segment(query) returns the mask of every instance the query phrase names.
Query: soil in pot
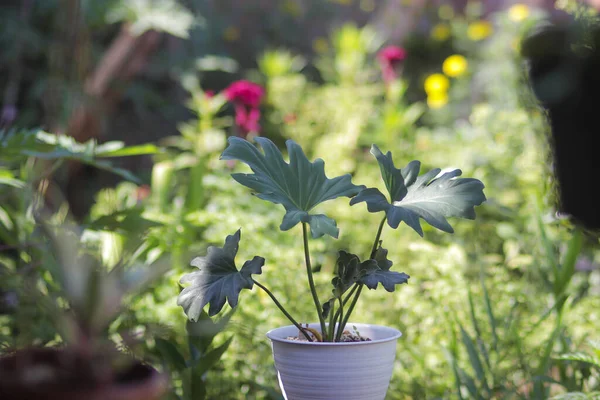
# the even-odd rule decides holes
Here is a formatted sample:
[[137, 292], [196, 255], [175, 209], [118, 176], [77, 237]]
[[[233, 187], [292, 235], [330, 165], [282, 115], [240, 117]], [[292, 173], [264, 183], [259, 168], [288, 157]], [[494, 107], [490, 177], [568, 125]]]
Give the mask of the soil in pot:
[[[340, 340], [337, 342], [360, 342], [371, 341], [371, 338], [362, 336], [358, 330], [353, 329], [353, 331], [345, 330], [343, 331]], [[320, 341], [319, 338], [323, 336], [319, 332], [312, 328], [309, 328], [307, 323], [305, 332], [311, 337], [312, 341]], [[289, 336], [285, 339], [299, 341], [304, 341], [309, 342], [305, 335], [300, 332], [295, 336]]]

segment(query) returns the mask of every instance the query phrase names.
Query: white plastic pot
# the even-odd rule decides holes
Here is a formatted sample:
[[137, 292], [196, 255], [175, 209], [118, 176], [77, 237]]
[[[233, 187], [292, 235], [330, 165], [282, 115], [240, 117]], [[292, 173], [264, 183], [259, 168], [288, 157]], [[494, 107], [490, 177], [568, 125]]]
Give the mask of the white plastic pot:
[[[387, 327], [374, 325], [347, 323], [346, 329], [351, 330], [355, 326], [361, 336], [370, 338], [372, 341], [356, 342], [313, 342], [290, 340], [285, 338], [297, 336], [299, 330], [293, 325], [278, 328], [267, 332], [267, 337], [271, 340], [274, 359], [280, 386], [286, 400], [384, 400], [392, 374], [396, 352], [396, 340], [402, 335], [400, 331]], [[319, 324], [310, 324], [311, 328], [320, 330]]]

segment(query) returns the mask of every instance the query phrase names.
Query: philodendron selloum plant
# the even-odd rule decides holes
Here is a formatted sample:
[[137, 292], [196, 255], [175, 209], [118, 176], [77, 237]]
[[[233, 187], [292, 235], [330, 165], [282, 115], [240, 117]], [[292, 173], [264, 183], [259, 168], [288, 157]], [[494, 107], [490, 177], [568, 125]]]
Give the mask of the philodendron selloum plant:
[[[252, 289], [255, 284], [267, 293], [277, 306], [309, 341], [340, 341], [345, 327], [364, 287], [375, 290], [380, 283], [387, 292], [393, 292], [396, 286], [407, 282], [409, 277], [406, 273], [391, 271], [392, 263], [387, 257], [387, 250], [382, 247], [381, 235], [385, 224], [396, 230], [402, 221], [423, 237], [420, 218], [444, 232], [452, 233], [453, 229], [446, 219], [448, 217], [475, 218], [474, 207], [485, 201], [483, 182], [472, 178], [459, 178], [462, 172], [458, 169], [444, 172], [437, 168], [419, 176], [420, 161], [412, 161], [403, 169], [396, 169], [390, 152], [385, 154], [374, 144], [370, 152], [377, 159], [389, 198], [377, 189], [354, 185], [349, 174], [330, 179], [326, 177], [322, 158], [310, 163], [299, 145], [290, 140], [286, 141], [290, 163], [285, 162], [281, 151], [269, 140], [260, 136], [254, 139], [262, 148], [262, 152], [252, 143], [237, 137], [230, 137], [228, 146], [221, 155], [222, 160], [238, 160], [250, 166], [253, 174], [235, 173], [231, 176], [241, 184], [253, 190], [259, 198], [284, 206], [286, 212], [279, 229], [286, 231], [300, 224], [302, 232], [307, 279], [319, 322], [321, 332], [301, 326], [266, 287], [254, 279], [253, 275], [261, 274], [265, 259], [259, 256], [245, 262], [239, 271], [234, 261], [241, 236], [240, 230], [226, 237], [223, 248], [210, 246], [206, 256], [194, 258], [190, 264], [199, 270], [183, 275], [180, 283], [191, 284], [181, 291], [178, 300], [190, 320], [196, 321], [205, 306], [209, 303], [209, 315], [213, 316], [221, 310], [227, 301], [231, 307], [236, 307], [241, 289]], [[313, 209], [321, 203], [343, 196], [352, 198], [349, 205], [365, 202], [370, 213], [384, 213], [376, 229], [370, 254], [362, 260], [357, 255], [344, 251], [339, 251], [331, 298], [323, 302], [319, 298], [314, 282], [309, 249], [309, 231], [313, 239], [328, 235], [337, 238], [339, 231], [335, 220], [323, 214], [313, 214]]]

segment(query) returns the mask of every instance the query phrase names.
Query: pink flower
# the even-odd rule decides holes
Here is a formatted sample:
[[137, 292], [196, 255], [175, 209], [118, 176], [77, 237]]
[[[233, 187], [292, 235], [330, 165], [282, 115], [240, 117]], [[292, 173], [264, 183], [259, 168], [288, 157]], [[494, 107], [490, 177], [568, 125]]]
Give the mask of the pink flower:
[[249, 81], [243, 80], [234, 82], [226, 88], [224, 92], [227, 99], [231, 102], [240, 103], [248, 107], [257, 108], [261, 101], [264, 94], [264, 89], [259, 85]]
[[405, 49], [397, 46], [387, 46], [378, 53], [377, 58], [381, 66], [384, 80], [387, 83], [396, 79], [397, 77], [396, 67], [402, 63], [406, 57], [407, 53]]
[[265, 91], [260, 85], [244, 80], [233, 82], [233, 83], [224, 90], [225, 97], [234, 104], [235, 110], [235, 120], [236, 126], [240, 129], [242, 136], [246, 136], [250, 132], [257, 132], [261, 129], [259, 124], [260, 116], [259, 106]]

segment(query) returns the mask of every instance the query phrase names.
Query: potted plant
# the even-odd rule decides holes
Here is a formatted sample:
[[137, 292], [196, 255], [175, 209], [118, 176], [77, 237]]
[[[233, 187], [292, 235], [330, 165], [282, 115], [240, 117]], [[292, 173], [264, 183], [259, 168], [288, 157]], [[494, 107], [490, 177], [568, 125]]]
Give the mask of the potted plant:
[[53, 302], [48, 302], [49, 310], [66, 345], [59, 347], [31, 347], [11, 352], [0, 356], [0, 398], [4, 400], [156, 400], [167, 390], [167, 377], [153, 368], [116, 349], [113, 342], [107, 337], [108, 326], [120, 313], [123, 297], [140, 289], [165, 268], [153, 264], [152, 268], [139, 266], [126, 268], [121, 264], [109, 272], [79, 246], [81, 238], [73, 229], [63, 225], [57, 228], [51, 227], [45, 222], [38, 221], [38, 225], [49, 239], [51, 245], [44, 264], [62, 290], [62, 295], [68, 303], [67, 311]]
[[[259, 198], [284, 206], [286, 212], [279, 229], [286, 231], [301, 225], [308, 285], [318, 322], [305, 325], [294, 319], [269, 289], [254, 279], [253, 275], [261, 274], [265, 259], [259, 256], [245, 262], [239, 271], [234, 261], [241, 236], [240, 230], [227, 237], [223, 247], [209, 247], [206, 256], [194, 258], [190, 264], [199, 270], [183, 275], [181, 284], [190, 284], [181, 291], [178, 301], [191, 321], [197, 320], [204, 307], [209, 304], [208, 314], [214, 317], [227, 301], [232, 308], [237, 306], [239, 293], [243, 289], [252, 289], [254, 285], [264, 290], [293, 325], [271, 330], [266, 334], [271, 341], [281, 389], [287, 399], [384, 399], [394, 364], [396, 340], [402, 334], [394, 328], [348, 322], [364, 287], [375, 290], [379, 284], [392, 293], [397, 285], [407, 283], [409, 275], [391, 270], [393, 263], [387, 257], [388, 251], [382, 247], [382, 232], [385, 225], [395, 229], [403, 222], [423, 236], [420, 218], [441, 231], [452, 233], [453, 229], [447, 221], [447, 217], [475, 218], [474, 207], [485, 201], [482, 181], [470, 178], [459, 178], [461, 170], [444, 171], [434, 169], [419, 176], [420, 162], [412, 161], [403, 169], [396, 169], [390, 152], [383, 154], [375, 144], [370, 148], [379, 165], [389, 198], [377, 189], [354, 185], [349, 174], [328, 180], [325, 174], [323, 160], [309, 161], [300, 146], [291, 140], [286, 141], [290, 162], [285, 162], [281, 152], [270, 140], [260, 137], [254, 138], [263, 151], [244, 139], [230, 136], [228, 146], [220, 157], [224, 160], [238, 160], [248, 165], [253, 174], [235, 173], [231, 176], [241, 184], [253, 190]], [[323, 302], [319, 297], [314, 283], [309, 246], [309, 235], [316, 239], [327, 234], [337, 239], [339, 231], [335, 220], [323, 214], [316, 214], [311, 211], [321, 203], [339, 197], [351, 197], [350, 206], [365, 202], [370, 213], [384, 212], [375, 231], [371, 251], [365, 259], [343, 250], [338, 253], [331, 297]]]

